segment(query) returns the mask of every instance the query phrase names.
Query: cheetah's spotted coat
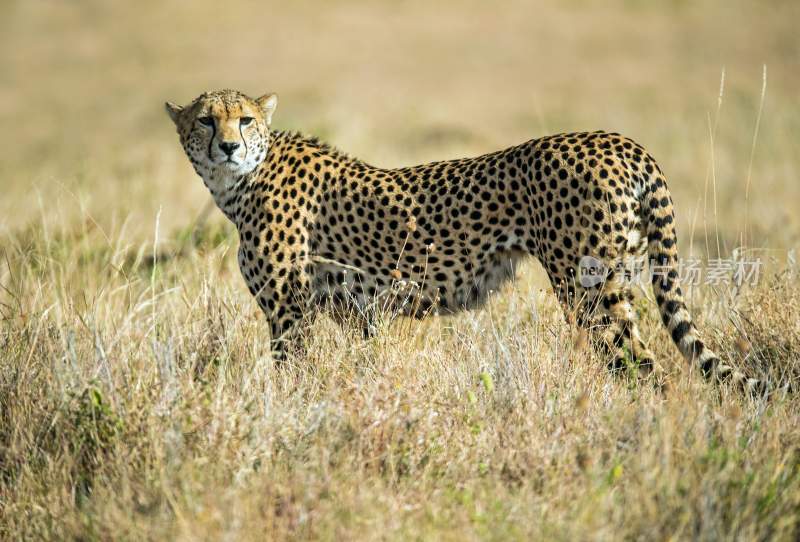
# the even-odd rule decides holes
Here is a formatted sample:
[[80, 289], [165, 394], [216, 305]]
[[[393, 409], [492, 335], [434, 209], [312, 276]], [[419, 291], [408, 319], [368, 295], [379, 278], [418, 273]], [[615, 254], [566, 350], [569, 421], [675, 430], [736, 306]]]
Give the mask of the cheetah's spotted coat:
[[[218, 206], [236, 226], [240, 235], [239, 262], [244, 279], [269, 321], [275, 354], [282, 357], [308, 308], [356, 306], [358, 314], [367, 314], [371, 301], [401, 283], [412, 290], [411, 300], [400, 308], [416, 317], [432, 310], [452, 311], [481, 305], [489, 292], [512, 277], [519, 258], [531, 255], [542, 263], [566, 313], [576, 314], [578, 324], [593, 331], [617, 368], [632, 354], [645, 369], [653, 366], [653, 355], [639, 336], [629, 283], [613, 269], [619, 261], [646, 256], [670, 270], [665, 278], [656, 276], [653, 285], [663, 321], [682, 354], [708, 377], [733, 379], [750, 388], [756, 384], [722, 362], [699, 338], [677, 283], [677, 249], [672, 201], [663, 175], [654, 159], [639, 144], [618, 134], [600, 132], [564, 134], [545, 137], [482, 156], [396, 169], [377, 168], [344, 154], [312, 138], [268, 129], [277, 101], [273, 94], [254, 100], [237, 91], [206, 92], [185, 107], [166, 104], [189, 159], [210, 190]], [[593, 287], [583, 287], [575, 272], [583, 256], [595, 257], [611, 269], [606, 280]]]

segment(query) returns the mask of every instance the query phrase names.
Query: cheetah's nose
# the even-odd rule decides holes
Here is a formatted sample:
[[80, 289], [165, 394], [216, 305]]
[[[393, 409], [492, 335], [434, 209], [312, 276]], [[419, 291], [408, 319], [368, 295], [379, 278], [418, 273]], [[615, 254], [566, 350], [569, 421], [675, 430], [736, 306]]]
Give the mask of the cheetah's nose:
[[231, 156], [236, 149], [240, 147], [240, 144], [236, 142], [220, 142], [218, 145], [219, 147], [226, 155]]

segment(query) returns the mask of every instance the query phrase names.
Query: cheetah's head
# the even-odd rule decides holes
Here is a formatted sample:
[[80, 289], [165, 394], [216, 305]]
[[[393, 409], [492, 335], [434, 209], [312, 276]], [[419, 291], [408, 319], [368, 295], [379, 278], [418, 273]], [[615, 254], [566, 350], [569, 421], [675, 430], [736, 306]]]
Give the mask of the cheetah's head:
[[277, 106], [277, 95], [267, 94], [254, 100], [239, 91], [223, 90], [203, 94], [184, 107], [166, 102], [166, 111], [175, 124], [186, 154], [197, 172], [213, 190], [213, 184], [250, 173], [266, 158], [269, 141], [269, 128], [272, 116]]

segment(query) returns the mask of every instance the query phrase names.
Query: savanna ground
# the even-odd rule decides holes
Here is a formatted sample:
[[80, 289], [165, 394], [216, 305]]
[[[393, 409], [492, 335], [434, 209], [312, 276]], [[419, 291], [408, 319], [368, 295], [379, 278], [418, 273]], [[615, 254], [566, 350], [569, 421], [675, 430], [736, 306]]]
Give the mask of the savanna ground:
[[313, 328], [306, 356], [274, 368], [265, 342], [266, 327], [235, 266], [236, 235], [218, 211], [200, 216], [209, 196], [184, 157], [161, 103], [167, 99], [185, 103], [206, 88], [233, 87], [254, 94], [279, 92], [276, 126], [313, 133], [371, 162], [388, 166], [487, 152], [548, 133], [601, 128], [619, 131], [640, 141], [659, 159], [673, 190], [683, 257], [728, 259], [744, 243], [765, 263], [757, 287], [739, 289], [724, 283], [690, 288], [690, 304], [712, 347], [748, 374], [799, 387], [800, 289], [791, 251], [800, 244], [800, 51], [798, 2], [454, 2], [99, 2], [6, 1], [0, 11], [0, 539], [516, 539], [798, 539], [800, 530], [800, 401], [778, 390], [767, 401], [704, 382], [679, 356], [660, 324], [650, 292], [639, 305], [645, 333], [669, 374], [663, 394], [634, 375], [612, 376], [563, 318], [536, 263], [480, 311], [420, 322], [398, 319], [369, 341], [322, 318]]

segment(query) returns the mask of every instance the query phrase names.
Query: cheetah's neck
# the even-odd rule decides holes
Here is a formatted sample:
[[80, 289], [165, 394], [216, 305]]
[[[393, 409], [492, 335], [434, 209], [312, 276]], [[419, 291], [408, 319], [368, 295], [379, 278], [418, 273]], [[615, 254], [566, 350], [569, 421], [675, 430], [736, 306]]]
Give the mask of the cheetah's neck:
[[226, 216], [230, 220], [235, 223], [235, 218], [243, 187], [246, 185], [249, 179], [252, 174], [237, 174], [230, 171], [225, 168], [214, 168], [204, 172], [198, 172], [209, 190], [217, 206]]
[[359, 161], [314, 137], [308, 137], [296, 132], [274, 131], [270, 135], [270, 142], [266, 157], [252, 172], [245, 174], [234, 173], [225, 168], [195, 169], [206, 185], [219, 209], [238, 227], [237, 219], [241, 205], [252, 196], [252, 192], [259, 186], [264, 187], [264, 183], [269, 173], [280, 167], [287, 158], [287, 151], [303, 147], [309, 148], [330, 158], [331, 162], [341, 166]]

